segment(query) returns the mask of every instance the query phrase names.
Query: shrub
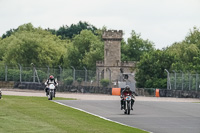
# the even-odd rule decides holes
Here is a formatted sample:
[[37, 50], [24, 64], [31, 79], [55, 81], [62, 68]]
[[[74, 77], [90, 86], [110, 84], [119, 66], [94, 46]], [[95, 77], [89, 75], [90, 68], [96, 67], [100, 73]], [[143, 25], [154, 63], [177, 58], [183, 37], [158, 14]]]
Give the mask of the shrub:
[[80, 85], [83, 80], [82, 78], [78, 78], [77, 81]]
[[148, 88], [144, 90], [147, 91], [149, 95], [153, 95], [155, 92], [155, 88]]
[[64, 79], [64, 83], [68, 85], [72, 85], [73, 81], [73, 78], [71, 77], [66, 78]]
[[101, 79], [101, 81], [100, 82], [103, 87], [107, 87], [109, 84], [109, 80], [107, 79]]

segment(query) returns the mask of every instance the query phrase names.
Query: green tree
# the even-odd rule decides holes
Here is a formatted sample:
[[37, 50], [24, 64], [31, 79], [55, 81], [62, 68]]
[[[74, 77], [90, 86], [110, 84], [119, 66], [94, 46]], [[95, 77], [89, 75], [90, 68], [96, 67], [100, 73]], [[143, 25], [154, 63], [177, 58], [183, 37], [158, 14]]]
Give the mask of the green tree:
[[44, 30], [51, 32], [53, 35], [56, 35], [56, 31], [57, 30], [48, 28]]
[[200, 29], [196, 28], [198, 27], [193, 27], [192, 31], [191, 29], [190, 31], [187, 36], [186, 36], [184, 41], [182, 42], [189, 44], [195, 44], [200, 50]]
[[171, 67], [172, 71], [173, 70], [179, 71], [180, 70], [184, 72], [189, 71], [199, 71], [200, 67], [199, 61], [200, 59], [200, 30], [195, 27], [191, 30], [182, 42], [172, 44], [171, 46], [167, 48], [167, 52], [171, 55], [175, 57], [175, 60]]
[[18, 30], [19, 29], [11, 29], [7, 31], [6, 32], [6, 33], [2, 35], [2, 39], [3, 39], [12, 35], [12, 34]]
[[65, 66], [69, 66], [68, 67], [72, 66], [82, 69], [84, 65], [85, 66], [89, 69], [94, 69], [96, 66], [96, 61], [98, 60], [102, 60], [103, 58], [103, 42], [97, 37], [99, 36], [94, 35], [91, 31], [87, 30], [83, 30], [80, 34], [75, 36], [73, 39], [72, 43], [69, 45], [68, 46], [66, 55], [65, 60]]
[[96, 69], [96, 61], [98, 61], [103, 60], [104, 54], [104, 47], [103, 43], [99, 41], [100, 42], [97, 42], [91, 45], [90, 50], [88, 53], [87, 51], [83, 59], [83, 64], [89, 68], [93, 70]]
[[1, 59], [7, 64], [15, 65], [18, 63], [28, 66], [32, 63], [33, 63], [38, 66], [50, 65], [49, 66], [59, 65], [61, 58], [65, 52], [66, 50], [66, 42], [65, 42], [61, 40], [56, 36], [51, 34], [51, 33], [44, 30], [40, 28], [35, 28], [29, 23], [18, 27], [18, 29], [15, 33], [8, 37], [4, 39], [0, 42], [0, 50], [5, 52], [0, 53], [0, 59]]
[[71, 66], [76, 67], [76, 68], [80, 66], [80, 62], [81, 62], [80, 60], [81, 56], [79, 51], [78, 48], [73, 45], [73, 43], [69, 43], [71, 44], [67, 45], [67, 49], [64, 57], [65, 62], [64, 63], [64, 67], [66, 67], [70, 68]]
[[122, 61], [139, 61], [141, 56], [145, 53], [148, 52], [153, 51], [154, 49], [153, 43], [148, 40], [143, 40], [140, 36], [140, 34], [138, 34], [134, 31], [132, 31], [130, 39], [129, 37], [126, 45], [125, 42], [122, 41]]
[[166, 84], [167, 80], [166, 72], [164, 72], [164, 68], [170, 71], [174, 70], [178, 72], [179, 71], [187, 72], [188, 71], [193, 72], [191, 71], [196, 72], [200, 70], [200, 63], [199, 65], [200, 59], [200, 48], [199, 50], [200, 44], [200, 33], [198, 28], [194, 27], [185, 38], [183, 41], [177, 43], [177, 42], [166, 48], [161, 51], [161, 50], [152, 51], [144, 54], [143, 55], [137, 65], [137, 70], [136, 77], [137, 85], [138, 87], [155, 88], [166, 88]]
[[171, 66], [171, 65], [174, 61], [174, 57], [168, 54], [166, 51], [157, 50], [147, 53], [146, 53], [142, 56], [140, 61], [137, 65], [137, 70], [135, 78], [136, 78], [137, 84], [136, 82], [137, 87], [142, 88], [166, 88], [166, 81], [167, 83], [165, 69], [169, 70]]
[[[60, 27], [56, 32], [57, 37], [58, 36], [61, 36], [62, 39], [66, 39], [67, 38], [71, 39], [76, 35], [80, 34], [82, 30], [89, 30], [93, 32], [94, 34], [97, 29], [96, 27], [86, 22], [79, 21], [79, 23], [77, 24], [71, 24], [71, 26], [66, 26], [68, 25]], [[49, 30], [49, 31], [54, 32], [53, 30]]]

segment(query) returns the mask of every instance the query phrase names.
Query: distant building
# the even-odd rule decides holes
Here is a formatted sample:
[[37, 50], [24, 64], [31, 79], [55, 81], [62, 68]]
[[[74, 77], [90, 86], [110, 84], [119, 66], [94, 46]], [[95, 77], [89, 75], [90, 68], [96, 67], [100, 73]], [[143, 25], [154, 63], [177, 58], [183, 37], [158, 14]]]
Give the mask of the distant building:
[[123, 62], [121, 60], [121, 42], [123, 34], [122, 30], [116, 31], [118, 30], [108, 30], [103, 33], [102, 38], [104, 41], [104, 61], [98, 61], [96, 62], [97, 72], [100, 80], [101, 79], [108, 79], [116, 86], [120, 86], [119, 82], [129, 81], [132, 85], [133, 81], [135, 85], [134, 74], [135, 62], [127, 62], [129, 61]]

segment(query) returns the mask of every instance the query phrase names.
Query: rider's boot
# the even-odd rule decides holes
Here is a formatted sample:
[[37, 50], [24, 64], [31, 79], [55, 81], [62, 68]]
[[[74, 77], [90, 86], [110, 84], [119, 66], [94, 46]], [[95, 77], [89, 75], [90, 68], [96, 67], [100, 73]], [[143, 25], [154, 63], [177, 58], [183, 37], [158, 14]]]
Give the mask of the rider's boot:
[[45, 88], [46, 94], [47, 97], [49, 94], [48, 88]]
[[54, 93], [54, 97], [55, 99], [56, 90], [55, 88]]
[[45, 87], [44, 91], [45, 89], [46, 97], [47, 95], [47, 89]]
[[123, 104], [122, 106], [121, 104], [121, 110], [125, 109], [124, 108]]
[[121, 110], [125, 109], [124, 108], [123, 100], [121, 100]]

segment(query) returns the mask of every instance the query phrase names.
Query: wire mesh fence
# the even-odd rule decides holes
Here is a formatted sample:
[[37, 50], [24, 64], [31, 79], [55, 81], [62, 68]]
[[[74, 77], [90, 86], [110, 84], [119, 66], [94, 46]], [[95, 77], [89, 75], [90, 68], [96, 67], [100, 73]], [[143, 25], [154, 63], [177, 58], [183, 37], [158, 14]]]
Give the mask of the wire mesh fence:
[[200, 91], [200, 80], [199, 75], [198, 73], [194, 73], [186, 72], [188, 73], [178, 72], [174, 72], [176, 71], [171, 72], [171, 73], [167, 71], [168, 75], [167, 73], [167, 89], [170, 90], [174, 90], [191, 91]]
[[[50, 75], [54, 75], [54, 76], [62, 86], [64, 84], [68, 85], [72, 83], [77, 82], [84, 84], [87, 84], [93, 82], [98, 82], [96, 76], [96, 71], [86, 70], [88, 69], [83, 70], [69, 69], [62, 68], [59, 66], [58, 68], [42, 67], [44, 68], [32, 66], [30, 67], [22, 67], [21, 65], [15, 66], [0, 65], [0, 87], [4, 86], [9, 83], [8, 82], [17, 83], [22, 82], [39, 83], [43, 83], [47, 80]], [[68, 82], [71, 81], [73, 82]]]

